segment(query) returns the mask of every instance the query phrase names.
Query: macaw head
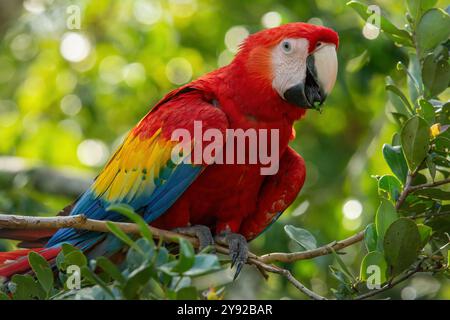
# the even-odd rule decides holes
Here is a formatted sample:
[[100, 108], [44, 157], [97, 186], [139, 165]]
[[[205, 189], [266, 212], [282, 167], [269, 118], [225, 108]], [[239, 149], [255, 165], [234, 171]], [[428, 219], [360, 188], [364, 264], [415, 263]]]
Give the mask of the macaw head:
[[338, 65], [336, 52], [338, 45], [338, 36], [336, 32], [326, 27], [302, 23], [290, 23], [275, 28], [267, 29], [251, 35], [244, 41], [235, 60], [260, 87], [270, 88], [278, 97], [292, 105], [303, 108], [315, 108], [323, 103], [327, 96], [331, 91], [336, 81]]

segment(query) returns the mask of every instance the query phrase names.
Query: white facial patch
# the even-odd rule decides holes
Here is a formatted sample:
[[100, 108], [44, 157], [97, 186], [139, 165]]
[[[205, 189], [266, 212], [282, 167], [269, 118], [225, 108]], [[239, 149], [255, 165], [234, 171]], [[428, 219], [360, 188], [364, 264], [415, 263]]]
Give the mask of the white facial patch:
[[[306, 61], [308, 54], [309, 41], [305, 39], [285, 39], [273, 49], [272, 57], [273, 69], [273, 77], [272, 86], [284, 100], [284, 94], [289, 88], [304, 82], [306, 75]], [[288, 47], [287, 43], [289, 43], [289, 50], [286, 48]]]

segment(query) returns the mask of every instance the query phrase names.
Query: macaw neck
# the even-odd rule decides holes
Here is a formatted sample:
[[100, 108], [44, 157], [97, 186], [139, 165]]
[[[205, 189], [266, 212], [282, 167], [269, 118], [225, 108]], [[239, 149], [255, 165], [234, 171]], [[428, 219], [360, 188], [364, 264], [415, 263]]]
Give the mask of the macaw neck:
[[261, 78], [256, 74], [251, 74], [246, 71], [245, 68], [237, 63], [233, 63], [222, 69], [222, 79], [219, 84], [220, 96], [226, 96], [227, 98], [223, 106], [224, 111], [231, 116], [242, 117], [253, 123], [288, 123], [291, 127], [295, 120], [299, 119], [305, 114], [306, 110], [292, 105], [283, 100], [273, 88], [271, 82]]

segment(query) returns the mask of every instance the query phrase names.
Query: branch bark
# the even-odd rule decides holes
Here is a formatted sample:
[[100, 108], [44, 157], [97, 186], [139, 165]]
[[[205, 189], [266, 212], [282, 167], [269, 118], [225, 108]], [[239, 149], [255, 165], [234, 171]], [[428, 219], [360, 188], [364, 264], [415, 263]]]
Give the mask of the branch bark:
[[[0, 214], [0, 228], [13, 229], [51, 229], [72, 228], [100, 232], [110, 232], [107, 226], [107, 221], [89, 219], [83, 215], [48, 217], [43, 217], [11, 215]], [[281, 268], [269, 263], [279, 261], [283, 262], [287, 260], [291, 262], [299, 260], [310, 259], [321, 255], [325, 255], [331, 253], [330, 246], [325, 246], [314, 250], [291, 254], [292, 253], [282, 253], [270, 254], [260, 257], [250, 252], [247, 264], [254, 265], [261, 271], [278, 274], [283, 276], [293, 285], [311, 299], [318, 300], [326, 300], [326, 298], [315, 293], [309, 289], [296, 279], [293, 276], [289, 270]], [[165, 230], [149, 226], [149, 228], [155, 238], [170, 242], [178, 242], [181, 237], [191, 242], [194, 246], [198, 247], [199, 243], [196, 238]], [[118, 227], [126, 233], [140, 235], [139, 227], [135, 223], [117, 222], [112, 222]], [[362, 233], [357, 234], [357, 235], [335, 243], [331, 246], [336, 250], [353, 244], [362, 239]], [[228, 248], [217, 244], [215, 246], [216, 251], [223, 254], [229, 254]]]

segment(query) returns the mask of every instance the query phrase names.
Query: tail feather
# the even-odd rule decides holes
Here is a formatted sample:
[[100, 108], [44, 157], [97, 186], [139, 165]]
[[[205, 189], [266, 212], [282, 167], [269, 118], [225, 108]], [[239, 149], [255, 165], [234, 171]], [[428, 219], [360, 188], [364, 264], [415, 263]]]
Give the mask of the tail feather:
[[38, 253], [42, 256], [48, 261], [52, 261], [58, 254], [61, 250], [61, 247], [52, 247], [50, 248], [24, 249], [8, 252], [0, 252], [0, 277], [9, 278], [15, 274], [18, 274], [27, 272], [31, 269], [30, 265], [28, 261], [28, 254], [33, 251]]

